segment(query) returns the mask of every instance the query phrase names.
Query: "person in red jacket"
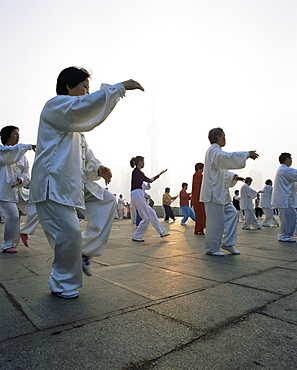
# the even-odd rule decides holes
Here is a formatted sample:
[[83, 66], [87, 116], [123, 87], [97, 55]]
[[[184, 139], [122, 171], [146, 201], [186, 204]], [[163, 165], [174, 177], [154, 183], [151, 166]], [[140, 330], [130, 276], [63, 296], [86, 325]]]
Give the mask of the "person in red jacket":
[[197, 163], [195, 166], [195, 171], [196, 171], [193, 176], [192, 186], [191, 205], [193, 206], [196, 217], [194, 232], [195, 235], [205, 235], [204, 231], [206, 223], [206, 218], [204, 206], [204, 203], [203, 203], [199, 201], [200, 197], [200, 193], [203, 175], [202, 176], [204, 164], [202, 163]]
[[185, 226], [187, 221], [189, 217], [194, 221], [196, 221], [196, 217], [192, 209], [189, 205], [189, 202], [191, 198], [191, 193], [187, 193], [188, 184], [186, 183], [182, 183], [182, 190], [181, 190], [179, 195], [180, 197], [180, 207], [182, 211], [184, 217], [183, 218], [181, 221], [181, 225]]

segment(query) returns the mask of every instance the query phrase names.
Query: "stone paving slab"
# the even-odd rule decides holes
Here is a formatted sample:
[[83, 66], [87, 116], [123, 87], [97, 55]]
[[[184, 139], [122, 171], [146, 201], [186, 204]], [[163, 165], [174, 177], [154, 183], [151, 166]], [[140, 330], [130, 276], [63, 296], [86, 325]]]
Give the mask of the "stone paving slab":
[[96, 322], [86, 325], [74, 327], [68, 326], [64, 330], [50, 331], [45, 331], [10, 340], [8, 345], [4, 342], [0, 343], [0, 369], [7, 369], [83, 369], [108, 369], [113, 370], [126, 368], [130, 364], [140, 363], [148, 359], [153, 358], [169, 351], [174, 347], [190, 342], [195, 336], [192, 331], [177, 323], [172, 322], [153, 312], [143, 309]]
[[238, 317], [261, 307], [278, 298], [279, 295], [246, 287], [238, 286], [227, 283], [214, 286], [195, 293], [187, 294], [152, 306], [149, 308], [161, 314], [187, 324], [200, 330], [207, 331], [221, 325], [233, 320]]
[[129, 290], [136, 291], [140, 294], [146, 297], [152, 297], [152, 299], [158, 299], [168, 297], [212, 285], [212, 281], [207, 280], [192, 276], [188, 276], [184, 274], [166, 269], [148, 265], [135, 263], [130, 265], [119, 266], [115, 272], [115, 269], [103, 268], [94, 271], [101, 277], [110, 282], [119, 284]]
[[222, 282], [256, 272], [256, 268], [249, 266], [249, 268], [235, 265], [231, 267], [228, 261], [234, 259], [238, 259], [238, 256], [230, 255], [223, 257], [218, 257], [206, 256], [202, 258], [195, 258], [194, 255], [188, 255], [184, 256], [177, 256], [173, 258], [166, 258], [146, 261], [146, 263], [152, 265], [183, 273], [189, 275], [206, 278], [214, 281], [218, 281]]
[[241, 370], [254, 369], [279, 370], [283, 369], [290, 370], [295, 370], [297, 367], [297, 355], [296, 351], [297, 343], [297, 329], [296, 325], [291, 325], [272, 318], [257, 314], [253, 314], [244, 320], [223, 328], [206, 336], [204, 336], [183, 348], [172, 352], [158, 360], [153, 362], [154, 366], [153, 369], [164, 370], [193, 370], [197, 369], [210, 370]]
[[286, 322], [291, 323], [297, 325], [297, 293], [293, 293], [293, 294], [278, 300], [275, 302], [269, 305], [263, 309], [263, 312], [273, 317], [277, 318]]
[[233, 283], [239, 284], [256, 288], [266, 290], [280, 294], [289, 294], [295, 292], [297, 289], [297, 271], [293, 270], [289, 270], [281, 268], [274, 268], [270, 270], [265, 271], [260, 274], [256, 274], [245, 277], [240, 278], [233, 280]]
[[35, 326], [28, 319], [24, 313], [16, 303], [11, 298], [3, 288], [0, 288], [0, 301], [1, 323], [0, 338], [0, 342], [7, 339], [20, 336], [29, 333], [33, 332], [37, 330]]
[[[78, 300], [64, 300], [50, 293], [47, 282], [51, 267], [53, 253], [39, 226], [34, 236], [30, 236], [30, 247], [26, 248], [20, 243], [17, 254], [11, 255], [0, 253], [0, 306], [1, 312], [0, 369], [96, 369], [105, 370], [122, 369], [126, 370], [159, 368], [164, 369], [251, 369], [255, 368], [278, 369], [296, 368], [296, 297], [297, 246], [277, 242], [277, 228], [258, 230], [248, 233], [240, 229], [243, 224], [238, 223], [238, 248], [243, 253], [239, 256], [227, 255], [223, 258], [204, 255], [204, 238], [193, 235], [193, 222], [189, 221], [185, 228], [179, 222], [167, 224], [160, 220], [171, 236], [162, 239], [151, 225], [147, 230], [144, 243], [134, 243], [130, 240], [135, 228], [128, 219], [113, 224], [107, 251], [102, 257], [94, 258], [92, 268], [94, 273], [91, 278], [85, 276]], [[86, 224], [83, 220], [81, 224], [82, 231]], [[0, 223], [0, 236], [4, 226]]]
[[25, 267], [20, 264], [20, 259], [13, 258], [12, 254], [7, 254], [1, 253], [0, 264], [0, 279], [2, 283], [2, 281], [14, 279], [14, 280], [23, 278], [28, 277], [33, 275], [32, 271], [29, 270]]
[[45, 284], [45, 280], [39, 276], [19, 280], [16, 285], [15, 281], [6, 281], [2, 284], [14, 301], [18, 303], [24, 313], [39, 330], [56, 326], [84, 320], [87, 318], [105, 315], [111, 312], [129, 307], [135, 306], [151, 301], [145, 298], [140, 295], [96, 277], [88, 278], [84, 278], [84, 288], [79, 299], [71, 300], [64, 300], [50, 293], [49, 287]]

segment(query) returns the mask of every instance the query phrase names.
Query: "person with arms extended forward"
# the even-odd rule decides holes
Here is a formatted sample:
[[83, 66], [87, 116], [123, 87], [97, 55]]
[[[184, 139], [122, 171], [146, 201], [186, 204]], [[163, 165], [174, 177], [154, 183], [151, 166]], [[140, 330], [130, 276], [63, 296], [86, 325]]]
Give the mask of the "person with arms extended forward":
[[[29, 190], [24, 188], [29, 182], [29, 165], [25, 153], [30, 150], [35, 150], [37, 146], [29, 144], [19, 144], [19, 131], [18, 127], [12, 126], [6, 126], [1, 129], [1, 136], [0, 155], [0, 213], [5, 222], [4, 235], [2, 246], [3, 252], [16, 254], [21, 232], [21, 237], [24, 244], [28, 247], [28, 234], [33, 234], [39, 222], [36, 211], [35, 206], [28, 202], [29, 196]], [[20, 227], [19, 212], [18, 207], [27, 214], [25, 221]]]
[[[127, 90], [139, 89], [145, 91], [138, 82], [131, 80], [113, 85], [103, 84], [99, 90], [89, 95], [89, 82], [90, 74], [84, 68], [70, 67], [63, 70], [58, 76], [56, 90], [57, 96], [47, 102], [41, 112], [38, 134], [36, 155], [32, 170], [31, 199], [35, 204], [41, 224], [50, 244], [54, 250], [54, 257], [49, 285], [52, 292], [63, 298], [74, 298], [78, 296], [78, 290], [82, 285], [82, 266], [87, 275], [91, 275], [90, 266], [90, 257], [99, 256], [104, 252], [114, 216], [115, 204], [115, 195], [93, 182], [102, 177], [108, 185], [112, 176], [110, 169], [104, 166], [94, 156], [87, 144], [83, 132], [92, 130], [104, 121]], [[79, 220], [75, 211], [75, 207], [79, 208], [86, 215], [87, 223], [85, 232], [81, 235]]]
[[220, 128], [215, 128], [209, 131], [208, 137], [211, 145], [206, 153], [204, 165], [204, 173], [201, 190], [200, 201], [204, 202], [206, 214], [206, 226], [205, 249], [206, 254], [214, 256], [226, 256], [220, 249], [221, 248], [233, 254], [241, 254], [234, 247], [237, 241], [237, 212], [232, 203], [229, 191], [229, 187], [234, 186], [238, 180], [244, 181], [244, 179], [227, 170], [234, 169], [244, 168], [248, 158], [257, 159], [258, 155], [256, 151], [234, 152], [225, 152], [221, 149], [226, 145], [225, 132]]
[[143, 182], [152, 183], [162, 175], [166, 170], [162, 171], [157, 175], [151, 178], [146, 177], [144, 173], [140, 170], [144, 167], [144, 157], [140, 156], [135, 156], [130, 161], [130, 166], [133, 168], [131, 180], [131, 204], [135, 207], [139, 214], [142, 219], [138, 225], [132, 238], [133, 241], [140, 242], [144, 242], [143, 236], [148, 227], [150, 222], [151, 222], [154, 227], [160, 235], [161, 237], [165, 237], [169, 235], [163, 228], [159, 221], [155, 211], [152, 207], [149, 206], [144, 197]]

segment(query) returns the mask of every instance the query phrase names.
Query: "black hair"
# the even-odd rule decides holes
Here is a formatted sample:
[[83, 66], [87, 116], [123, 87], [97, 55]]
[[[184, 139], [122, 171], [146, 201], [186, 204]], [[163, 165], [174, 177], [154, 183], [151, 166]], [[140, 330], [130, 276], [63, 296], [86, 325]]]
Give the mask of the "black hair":
[[197, 170], [202, 169], [204, 168], [204, 164], [200, 162], [198, 163], [196, 163], [195, 167], [195, 171], [199, 171]]
[[244, 181], [245, 183], [250, 184], [252, 183], [253, 179], [250, 177], [246, 177]]
[[57, 79], [56, 90], [57, 95], [68, 95], [68, 91], [67, 86], [71, 88], [73, 88], [91, 76], [91, 72], [90, 74], [86, 69], [78, 67], [69, 67], [61, 71]]
[[170, 192], [170, 188], [168, 187], [167, 187], [164, 189], [166, 190], [164, 191], [169, 193]]
[[182, 183], [182, 188], [185, 188], [183, 187], [188, 186], [188, 184], [186, 183]]
[[287, 158], [291, 158], [291, 154], [289, 153], [281, 153], [280, 157], [279, 155], [279, 160], [280, 164], [283, 164], [286, 160]]
[[144, 160], [144, 157], [140, 156], [136, 156], [136, 157], [131, 158], [130, 162], [130, 166], [133, 168], [137, 166], [140, 161]]
[[6, 126], [2, 128], [0, 133], [1, 139], [2, 144], [5, 146], [8, 140], [11, 135], [12, 131], [16, 129], [19, 130], [19, 128], [15, 126], [9, 125], [11, 126]]
[[211, 144], [216, 143], [217, 143], [217, 136], [222, 136], [224, 133], [223, 129], [222, 129], [218, 127], [219, 128], [214, 128], [209, 131], [208, 138]]
[[267, 179], [265, 182], [266, 185], [270, 185], [272, 182], [272, 180], [271, 179]]

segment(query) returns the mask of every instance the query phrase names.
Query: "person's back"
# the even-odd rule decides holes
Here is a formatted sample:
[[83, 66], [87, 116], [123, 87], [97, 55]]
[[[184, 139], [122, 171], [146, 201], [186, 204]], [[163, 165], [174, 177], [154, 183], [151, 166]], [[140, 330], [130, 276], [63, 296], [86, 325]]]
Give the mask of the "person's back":
[[245, 209], [253, 210], [253, 204], [252, 200], [256, 198], [257, 194], [258, 193], [247, 184], [246, 183], [242, 185], [240, 192], [240, 197], [241, 199], [240, 206], [242, 210], [247, 210]]
[[271, 185], [267, 185], [267, 183], [263, 188], [261, 194], [260, 202], [259, 206], [263, 208], [272, 208], [271, 204], [272, 190], [273, 189]]
[[274, 185], [272, 193], [272, 203], [273, 207], [280, 208], [287, 208], [290, 203], [295, 203], [295, 187], [294, 183], [296, 178], [295, 176], [296, 170], [283, 164], [281, 164], [277, 171], [274, 182]]

